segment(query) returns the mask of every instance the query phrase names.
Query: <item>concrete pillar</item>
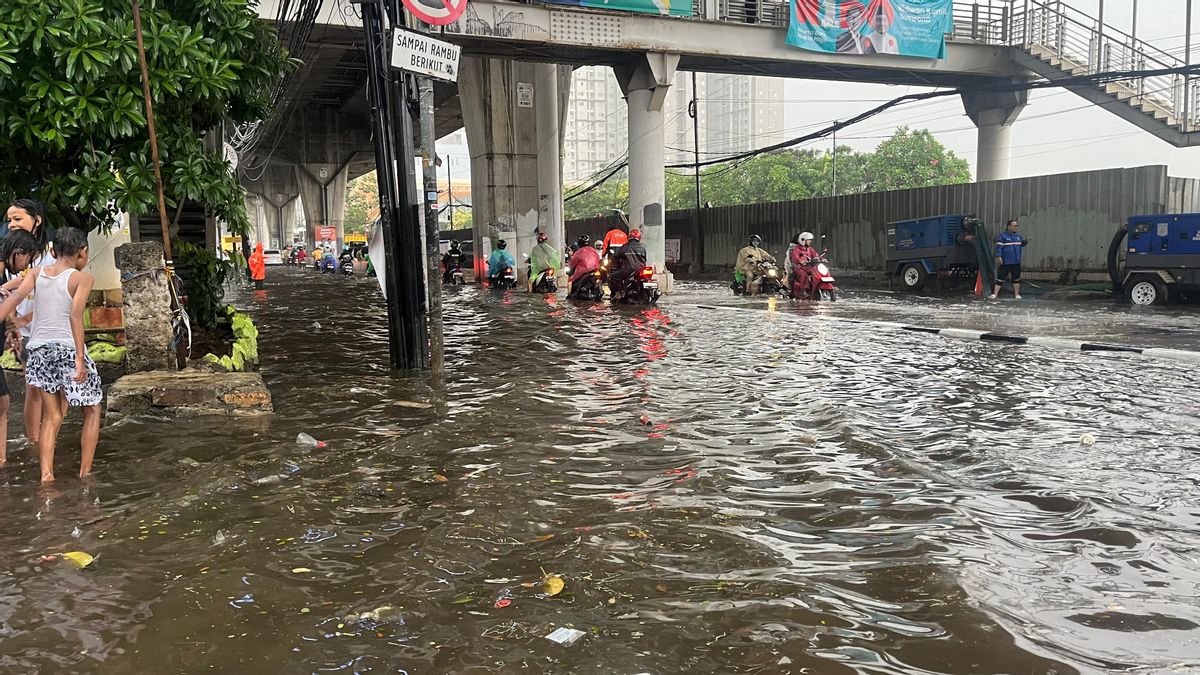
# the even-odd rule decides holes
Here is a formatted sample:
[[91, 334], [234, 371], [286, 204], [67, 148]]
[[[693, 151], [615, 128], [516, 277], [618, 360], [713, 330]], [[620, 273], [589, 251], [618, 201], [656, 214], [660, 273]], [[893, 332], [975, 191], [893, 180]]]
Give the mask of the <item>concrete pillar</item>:
[[345, 202], [349, 164], [307, 163], [298, 166], [299, 193], [308, 226], [309, 243], [316, 241], [317, 227], [328, 226], [336, 228], [336, 245], [340, 248], [344, 242]]
[[125, 373], [156, 370], [177, 370], [177, 358], [172, 344], [171, 305], [162, 244], [152, 241], [125, 244], [115, 250], [116, 264], [121, 273], [126, 345]]
[[961, 95], [966, 113], [978, 128], [976, 166], [976, 182], [1008, 179], [1010, 174], [1011, 142], [1012, 125], [1028, 102], [1028, 90], [1010, 92], [965, 92]]
[[243, 184], [247, 191], [246, 206], [251, 225], [250, 236], [252, 244], [262, 242], [265, 248], [280, 249], [291, 241], [290, 225], [284, 225], [289, 213], [294, 216], [294, 212], [286, 207], [293, 205], [300, 195], [300, 179], [297, 167], [291, 163], [277, 162], [265, 167], [255, 180], [243, 179]]
[[[464, 56], [460, 65], [458, 84], [464, 122], [471, 154], [472, 202], [475, 243], [475, 270], [477, 280], [485, 278], [485, 262], [491, 246], [500, 238], [505, 238], [518, 265], [518, 274], [524, 281], [525, 271], [522, 256], [531, 252], [539, 217], [536, 117], [534, 100], [529, 99], [537, 81], [535, 64], [488, 58]], [[490, 247], [483, 247], [482, 239], [486, 237]]]
[[548, 235], [550, 245], [557, 251], [562, 252], [565, 235], [564, 229], [560, 113], [558, 88], [559, 76], [559, 67], [553, 64], [536, 64], [535, 113], [537, 134], [538, 198], [538, 228]]
[[665, 186], [663, 108], [668, 90], [674, 78], [680, 56], [651, 52], [632, 64], [616, 67], [614, 71], [625, 95], [628, 107], [629, 187], [629, 216], [630, 228], [642, 230], [642, 241], [647, 250], [649, 265], [654, 267], [661, 277], [660, 286], [669, 292], [671, 285], [671, 278], [665, 267]]

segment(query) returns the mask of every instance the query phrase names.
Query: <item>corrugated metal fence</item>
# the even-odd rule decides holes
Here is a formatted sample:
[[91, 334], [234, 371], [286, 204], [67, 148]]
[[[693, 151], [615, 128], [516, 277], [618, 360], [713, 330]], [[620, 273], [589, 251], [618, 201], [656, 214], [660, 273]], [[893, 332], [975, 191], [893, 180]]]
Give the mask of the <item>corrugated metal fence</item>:
[[[1165, 165], [1105, 170], [826, 198], [723, 207], [704, 210], [703, 226], [706, 266], [731, 265], [751, 233], [758, 233], [771, 253], [782, 254], [792, 236], [806, 229], [825, 239], [817, 246], [828, 248], [835, 264], [848, 269], [883, 269], [886, 256], [886, 223], [943, 214], [975, 215], [986, 221], [993, 236], [1008, 218], [1019, 218], [1022, 232], [1032, 240], [1026, 252], [1025, 265], [1030, 271], [1059, 272], [1066, 270], [1103, 271], [1107, 247], [1116, 228], [1132, 215], [1200, 211], [1200, 180], [1168, 177]], [[667, 239], [680, 239], [681, 264], [694, 260], [692, 209], [667, 213]], [[581, 234], [602, 235], [614, 220], [602, 218], [567, 222], [568, 235], [573, 238]]]

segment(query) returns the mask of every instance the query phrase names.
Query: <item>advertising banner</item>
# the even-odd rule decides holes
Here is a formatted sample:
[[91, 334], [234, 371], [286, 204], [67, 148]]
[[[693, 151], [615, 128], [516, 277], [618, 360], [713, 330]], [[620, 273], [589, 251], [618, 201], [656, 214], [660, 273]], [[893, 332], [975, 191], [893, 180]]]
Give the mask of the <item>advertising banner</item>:
[[324, 242], [336, 242], [337, 236], [337, 231], [335, 227], [321, 226], [316, 227], [317, 243]]
[[693, 16], [692, 4], [694, 0], [546, 0], [547, 4], [554, 4], [571, 5], [597, 9], [605, 9], [641, 13], [689, 17]]
[[790, 0], [792, 7], [787, 39], [788, 44], [807, 50], [831, 53], [863, 55], [887, 54], [940, 59], [945, 57], [945, 35], [952, 29], [952, 0]]

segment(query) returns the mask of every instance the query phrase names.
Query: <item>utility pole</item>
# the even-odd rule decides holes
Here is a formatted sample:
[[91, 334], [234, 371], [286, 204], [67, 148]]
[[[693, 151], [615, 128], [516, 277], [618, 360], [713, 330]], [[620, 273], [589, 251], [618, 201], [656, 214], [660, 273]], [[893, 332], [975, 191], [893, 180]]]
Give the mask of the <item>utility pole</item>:
[[[391, 363], [394, 369], [414, 370], [427, 367], [429, 363], [428, 333], [420, 296], [424, 289], [421, 277], [420, 235], [417, 205], [412, 202], [414, 179], [412, 165], [412, 127], [402, 75], [390, 67], [386, 52], [391, 39], [384, 25], [384, 9], [381, 0], [351, 0], [361, 6], [365, 37], [367, 64], [367, 92], [371, 112], [385, 252], [384, 279], [387, 301]], [[394, 2], [388, 7], [392, 26], [398, 26], [398, 3]]]
[[431, 373], [436, 379], [444, 375], [444, 341], [441, 298], [440, 233], [438, 222], [438, 211], [436, 161], [436, 137], [434, 111], [434, 90], [432, 77], [420, 78], [420, 120], [425, 200], [425, 224], [428, 303], [428, 318], [431, 358]]
[[446, 158], [447, 174], [448, 209], [448, 221], [450, 230], [454, 230], [454, 201], [452, 187], [451, 157], [448, 154]]
[[[832, 169], [831, 192], [831, 197], [836, 195], [837, 167], [837, 149], [836, 128], [832, 133], [833, 148], [832, 155]], [[836, 126], [839, 122], [835, 120], [834, 125]]]
[[693, 122], [695, 196], [695, 209], [693, 226], [694, 258], [690, 270], [694, 275], [702, 272], [704, 265], [704, 236], [702, 222], [703, 215], [702, 206], [701, 180], [699, 150], [698, 121], [698, 95], [696, 70], [691, 72], [692, 99], [689, 105], [689, 114], [692, 118]]

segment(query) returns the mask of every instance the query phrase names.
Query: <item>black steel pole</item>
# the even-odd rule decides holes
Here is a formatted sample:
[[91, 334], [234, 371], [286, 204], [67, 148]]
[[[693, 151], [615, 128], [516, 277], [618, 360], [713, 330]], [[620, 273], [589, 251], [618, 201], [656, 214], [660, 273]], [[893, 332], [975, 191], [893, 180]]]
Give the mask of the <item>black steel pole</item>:
[[692, 265], [691, 273], [699, 273], [703, 271], [704, 263], [704, 244], [701, 180], [699, 150], [698, 119], [699, 115], [697, 81], [696, 71], [692, 71], [691, 75], [692, 91], [692, 99], [689, 112], [693, 120], [695, 201], [695, 210], [693, 227], [694, 251], [695, 259]]
[[412, 354], [414, 347], [408, 339], [408, 325], [412, 318], [403, 301], [400, 266], [399, 212], [403, 210], [402, 191], [396, 183], [396, 161], [390, 116], [391, 108], [386, 84], [388, 65], [385, 60], [384, 31], [381, 8], [377, 0], [361, 0], [367, 62], [367, 74], [366, 89], [371, 111], [380, 204], [380, 224], [384, 240], [384, 284], [388, 314], [389, 336], [389, 348], [392, 368], [409, 369], [414, 367]]
[[[429, 369], [431, 365], [430, 342], [426, 312], [425, 259], [422, 238], [422, 201], [417, 194], [418, 183], [414, 169], [414, 115], [420, 112], [414, 107], [410, 107], [410, 100], [417, 100], [416, 96], [410, 96], [409, 79], [404, 72], [390, 66], [390, 60], [385, 58], [390, 92], [393, 151], [396, 158], [396, 183], [399, 190], [399, 202], [404, 207], [398, 211], [398, 251], [402, 305], [406, 311], [407, 342], [411, 345], [408, 369]], [[405, 17], [400, 0], [386, 0], [386, 8], [392, 29], [405, 26]], [[391, 46], [390, 31], [387, 44]]]

